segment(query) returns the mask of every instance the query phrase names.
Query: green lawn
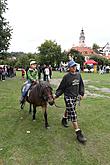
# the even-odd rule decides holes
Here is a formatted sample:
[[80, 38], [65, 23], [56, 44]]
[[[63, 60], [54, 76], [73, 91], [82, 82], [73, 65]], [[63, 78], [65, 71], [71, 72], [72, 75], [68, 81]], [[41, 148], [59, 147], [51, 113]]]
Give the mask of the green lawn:
[[[110, 88], [110, 74], [101, 75], [97, 74], [82, 73], [82, 76], [85, 81], [85, 89], [91, 93], [100, 94], [101, 97], [85, 96], [81, 103], [81, 107], [77, 106], [78, 119], [80, 126], [86, 135], [88, 141], [87, 141], [86, 145], [79, 144], [76, 139], [74, 131], [70, 123], [68, 128], [63, 128], [61, 124], [61, 118], [65, 109], [64, 101], [62, 96], [56, 100], [56, 104], [63, 108], [57, 108], [54, 106], [49, 106], [48, 111], [48, 120], [50, 125], [50, 129], [46, 130], [44, 126], [43, 114], [41, 108], [39, 107], [36, 115], [37, 119], [34, 123], [32, 120], [32, 116], [28, 114], [28, 105], [27, 103], [23, 111], [19, 111], [19, 106], [20, 88], [23, 83], [20, 77], [20, 73], [17, 73], [17, 77], [12, 79], [8, 79], [4, 82], [0, 82], [0, 165], [110, 165], [110, 97], [110, 93], [106, 92], [98, 91], [93, 88], [89, 88], [92, 86], [99, 88]], [[53, 78], [61, 78], [65, 73], [53, 72]], [[26, 134], [29, 129], [30, 134]], [[53, 86], [55, 91], [55, 86]]]

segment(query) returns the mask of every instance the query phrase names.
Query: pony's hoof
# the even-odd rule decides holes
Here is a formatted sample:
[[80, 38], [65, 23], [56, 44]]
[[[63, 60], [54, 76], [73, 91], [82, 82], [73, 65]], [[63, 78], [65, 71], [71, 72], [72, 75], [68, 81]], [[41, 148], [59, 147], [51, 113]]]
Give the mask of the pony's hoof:
[[51, 128], [50, 127], [49, 124], [46, 124], [45, 127], [47, 129]]
[[31, 120], [34, 122], [37, 120], [35, 119]]

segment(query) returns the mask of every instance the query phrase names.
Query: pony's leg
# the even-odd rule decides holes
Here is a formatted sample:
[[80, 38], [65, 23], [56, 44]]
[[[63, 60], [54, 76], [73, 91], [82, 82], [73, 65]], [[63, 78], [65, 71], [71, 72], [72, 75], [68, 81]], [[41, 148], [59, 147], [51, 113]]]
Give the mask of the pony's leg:
[[32, 110], [32, 105], [30, 104], [29, 110], [29, 114], [31, 114]]
[[36, 110], [36, 106], [34, 104], [33, 106], [33, 122], [35, 120]]
[[44, 115], [45, 123], [45, 128], [48, 128], [49, 127], [47, 115], [47, 107], [43, 107], [44, 111]]

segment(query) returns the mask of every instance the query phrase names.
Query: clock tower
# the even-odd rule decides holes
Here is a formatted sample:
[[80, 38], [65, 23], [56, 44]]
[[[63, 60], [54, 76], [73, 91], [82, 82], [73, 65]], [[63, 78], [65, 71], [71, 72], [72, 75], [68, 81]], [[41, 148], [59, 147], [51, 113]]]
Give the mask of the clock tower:
[[80, 47], [84, 47], [85, 45], [85, 37], [83, 28], [82, 28], [79, 39], [79, 45]]

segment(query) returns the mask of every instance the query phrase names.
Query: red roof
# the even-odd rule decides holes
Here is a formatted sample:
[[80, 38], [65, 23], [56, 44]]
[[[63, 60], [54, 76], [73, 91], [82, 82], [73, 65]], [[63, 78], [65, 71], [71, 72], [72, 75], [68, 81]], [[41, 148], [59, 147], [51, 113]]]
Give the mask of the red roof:
[[110, 54], [107, 56], [105, 57], [108, 59], [110, 59]]
[[84, 55], [96, 54], [91, 48], [87, 47], [82, 47], [76, 46], [78, 47], [72, 47], [72, 49], [74, 49], [78, 51]]
[[109, 60], [110, 60], [110, 55], [109, 53], [106, 57], [106, 54], [101, 55], [100, 53], [100, 56]]
[[98, 64], [96, 61], [92, 60], [87, 60], [87, 61], [83, 63], [85, 64], [94, 64], [94, 65]]

